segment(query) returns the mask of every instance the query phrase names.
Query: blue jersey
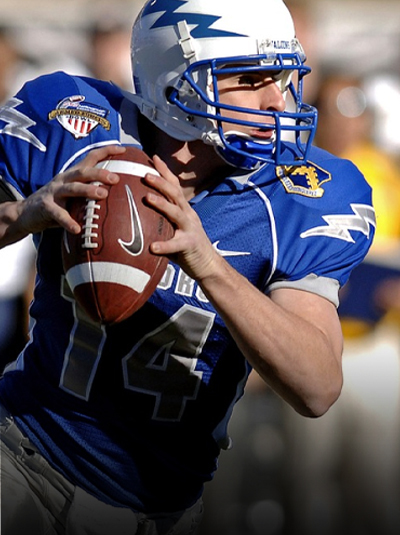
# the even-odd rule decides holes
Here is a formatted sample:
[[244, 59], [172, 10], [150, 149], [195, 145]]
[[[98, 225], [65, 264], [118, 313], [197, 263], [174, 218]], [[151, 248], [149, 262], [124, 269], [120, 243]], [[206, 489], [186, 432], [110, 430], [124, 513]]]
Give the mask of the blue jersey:
[[[64, 277], [61, 256], [61, 229], [49, 229], [37, 236], [37, 277], [32, 307], [30, 341], [16, 362], [9, 366], [0, 382], [0, 397], [19, 425], [50, 463], [74, 483], [108, 503], [146, 512], [179, 510], [194, 503], [201, 493], [204, 482], [213, 477], [220, 448], [228, 444], [227, 426], [235, 403], [241, 397], [250, 368], [214, 307], [209, 302], [197, 283], [171, 262], [153, 297], [137, 312], [123, 323], [108, 327], [92, 322], [74, 300]], [[265, 293], [281, 286], [314, 292], [337, 304], [339, 288], [346, 282], [351, 271], [365, 256], [373, 238], [374, 220], [370, 188], [353, 164], [314, 148], [307, 163], [290, 168], [265, 165], [253, 172], [236, 172], [222, 182], [191, 200], [214, 247], [232, 266]], [[92, 149], [109, 143], [140, 144], [136, 123], [137, 111], [127, 95], [111, 84], [57, 72], [28, 83], [0, 111], [0, 180], [16, 197], [25, 198], [85, 156]], [[296, 153], [296, 147], [288, 142], [285, 150]]]

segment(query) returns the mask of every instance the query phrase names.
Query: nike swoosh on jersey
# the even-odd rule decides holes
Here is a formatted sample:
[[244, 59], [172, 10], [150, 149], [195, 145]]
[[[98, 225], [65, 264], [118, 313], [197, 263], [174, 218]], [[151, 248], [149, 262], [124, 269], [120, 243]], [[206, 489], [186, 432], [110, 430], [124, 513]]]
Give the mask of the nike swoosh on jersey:
[[127, 252], [135, 256], [139, 255], [143, 250], [143, 233], [141, 224], [137, 208], [134, 199], [133, 195], [128, 185], [125, 185], [126, 192], [130, 210], [131, 234], [131, 239], [129, 242], [119, 239], [118, 241], [122, 248]]
[[220, 240], [219, 240], [215, 242], [214, 241], [213, 246], [217, 253], [224, 257], [231, 257], [244, 256], [251, 255], [251, 253], [249, 252], [229, 251], [224, 250], [220, 250], [218, 247]]

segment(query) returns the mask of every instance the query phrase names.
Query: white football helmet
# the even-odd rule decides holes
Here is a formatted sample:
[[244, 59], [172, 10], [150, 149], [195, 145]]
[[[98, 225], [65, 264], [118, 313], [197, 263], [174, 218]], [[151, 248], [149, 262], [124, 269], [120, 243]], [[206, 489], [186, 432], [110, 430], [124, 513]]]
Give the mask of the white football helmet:
[[[316, 109], [302, 102], [302, 78], [312, 70], [304, 65], [305, 57], [302, 47], [296, 38], [292, 17], [282, 0], [247, 0], [243, 3], [236, 3], [231, 0], [149, 0], [142, 9], [133, 27], [132, 38], [132, 65], [135, 94], [134, 98], [143, 114], [171, 137], [184, 141], [200, 140], [214, 146], [225, 160], [238, 167], [252, 169], [262, 162], [291, 165], [307, 158], [308, 151], [314, 137], [317, 115]], [[271, 71], [284, 96], [291, 95], [292, 101], [284, 112], [233, 107], [222, 104], [218, 99], [217, 78], [221, 73]], [[269, 142], [235, 131], [235, 124], [265, 130], [273, 130], [274, 134]], [[297, 155], [282, 160], [282, 140], [288, 138], [288, 132], [292, 132], [292, 139], [298, 147]], [[222, 118], [223, 110], [234, 110], [236, 116], [241, 114], [254, 115], [254, 121]], [[222, 122], [233, 124], [231, 131], [223, 133]], [[296, 86], [291, 78], [296, 78]], [[297, 70], [297, 77], [292, 76]]]

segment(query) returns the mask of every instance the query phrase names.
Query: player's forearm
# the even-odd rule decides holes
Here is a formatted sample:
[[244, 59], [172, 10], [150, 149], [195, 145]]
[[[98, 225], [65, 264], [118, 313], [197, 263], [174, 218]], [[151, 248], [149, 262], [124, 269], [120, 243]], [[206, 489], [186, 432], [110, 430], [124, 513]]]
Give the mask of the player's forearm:
[[24, 201], [17, 201], [13, 202], [5, 202], [0, 204], [0, 248], [4, 247], [18, 241], [26, 236], [30, 233], [23, 229], [20, 223], [20, 218]]
[[240, 349], [251, 364], [271, 387], [300, 413], [307, 416], [321, 416], [336, 401], [342, 386], [341, 362], [338, 354], [339, 350], [332, 347], [330, 342], [321, 330], [308, 321], [277, 304], [271, 299], [263, 294], [222, 259], [221, 266], [216, 276], [202, 280], [202, 288], [223, 318]]

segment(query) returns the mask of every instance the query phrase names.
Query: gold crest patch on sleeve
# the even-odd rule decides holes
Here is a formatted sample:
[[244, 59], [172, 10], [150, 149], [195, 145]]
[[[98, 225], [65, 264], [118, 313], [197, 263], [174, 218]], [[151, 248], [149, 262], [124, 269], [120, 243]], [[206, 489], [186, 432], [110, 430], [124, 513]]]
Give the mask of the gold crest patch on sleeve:
[[287, 193], [301, 195], [313, 198], [321, 198], [324, 193], [323, 184], [331, 180], [331, 174], [309, 161], [306, 165], [292, 166], [278, 166], [276, 169], [277, 176], [282, 183]]

